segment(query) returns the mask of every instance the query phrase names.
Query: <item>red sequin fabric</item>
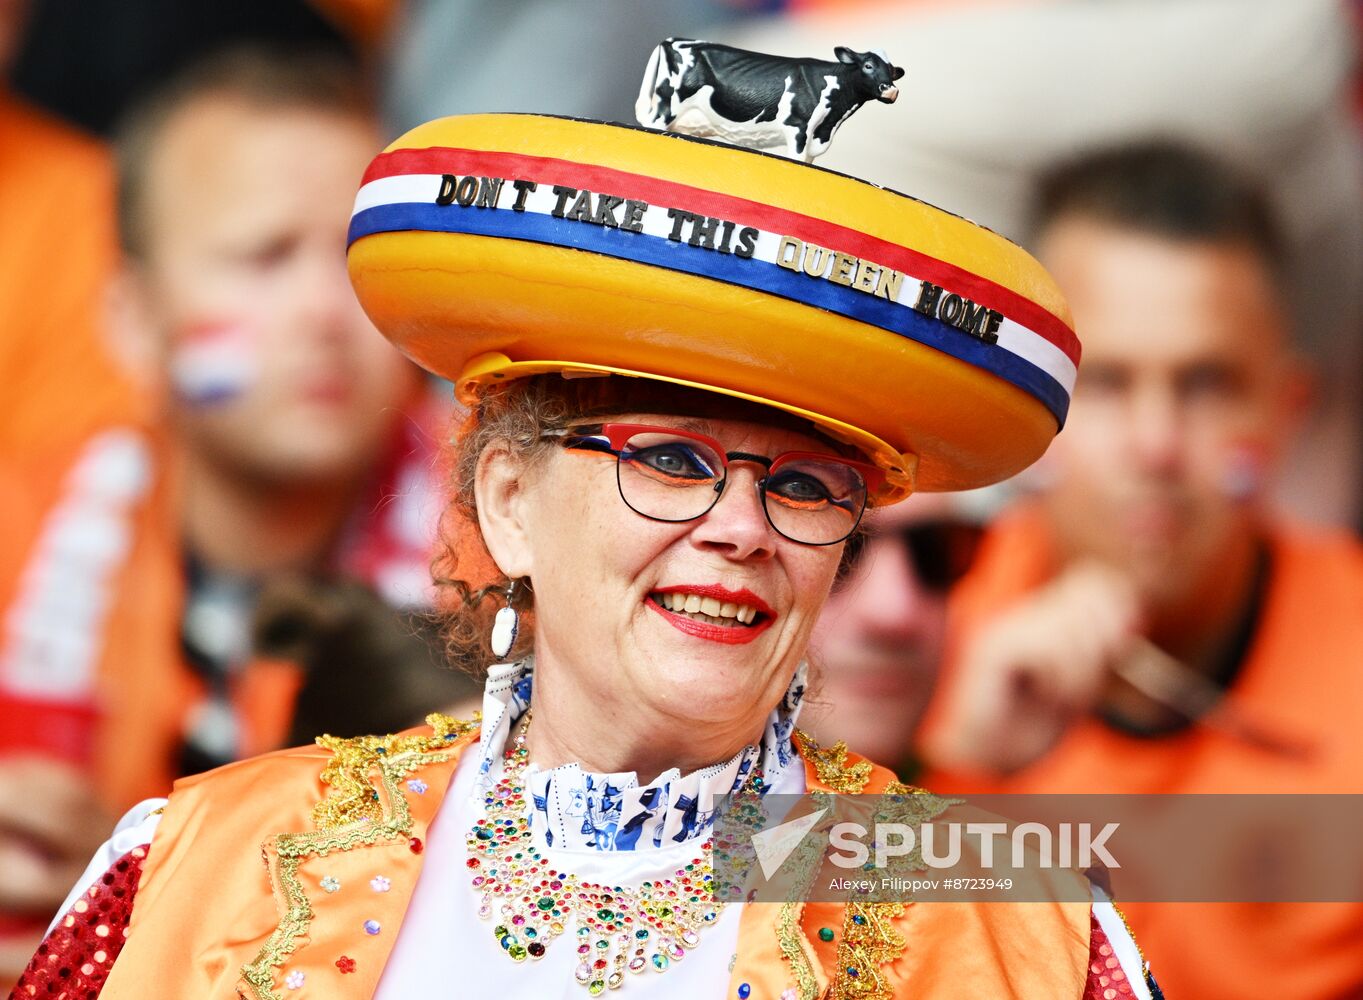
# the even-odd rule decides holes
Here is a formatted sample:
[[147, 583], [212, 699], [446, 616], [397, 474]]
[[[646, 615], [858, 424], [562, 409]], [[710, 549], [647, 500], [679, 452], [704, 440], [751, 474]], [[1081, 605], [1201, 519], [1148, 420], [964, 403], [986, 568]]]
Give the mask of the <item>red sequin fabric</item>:
[[1088, 974], [1083, 1000], [1120, 1000], [1137, 996], [1122, 966], [1096, 915], [1091, 913], [1091, 938]]
[[99, 995], [125, 940], [137, 888], [147, 854], [146, 847], [137, 847], [123, 856], [77, 900], [40, 945], [11, 996], [19, 998], [40, 997], [55, 1000], [95, 1000]]

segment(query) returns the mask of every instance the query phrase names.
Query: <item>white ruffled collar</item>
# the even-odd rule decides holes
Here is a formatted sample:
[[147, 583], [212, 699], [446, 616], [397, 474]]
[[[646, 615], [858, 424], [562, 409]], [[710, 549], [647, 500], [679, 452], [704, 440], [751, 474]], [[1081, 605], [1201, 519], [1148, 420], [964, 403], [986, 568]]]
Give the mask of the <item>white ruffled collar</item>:
[[[643, 787], [633, 772], [606, 774], [588, 772], [575, 762], [544, 770], [532, 763], [526, 770], [526, 780], [533, 804], [531, 827], [552, 848], [620, 851], [663, 847], [706, 836], [713, 821], [713, 800], [739, 788], [757, 765], [762, 769], [765, 790], [788, 768], [802, 766], [791, 739], [806, 689], [806, 666], [801, 664], [781, 702], [768, 718], [760, 745], [749, 745], [728, 760], [683, 775], [673, 767]], [[483, 722], [479, 745], [477, 796], [481, 799], [492, 787], [501, 773], [502, 754], [514, 725], [531, 705], [533, 684], [533, 658], [514, 663], [493, 665], [489, 671], [483, 701]]]

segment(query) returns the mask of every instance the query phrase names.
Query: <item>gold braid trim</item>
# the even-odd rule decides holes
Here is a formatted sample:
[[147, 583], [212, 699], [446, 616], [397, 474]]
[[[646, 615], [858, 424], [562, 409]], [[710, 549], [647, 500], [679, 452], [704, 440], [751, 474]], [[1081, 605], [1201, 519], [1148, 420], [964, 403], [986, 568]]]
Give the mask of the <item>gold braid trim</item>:
[[818, 988], [812, 960], [800, 924], [804, 906], [802, 902], [787, 901], [781, 904], [776, 923], [778, 944], [784, 958], [791, 966], [791, 970], [796, 982], [799, 1000], [815, 1000]]
[[[269, 849], [262, 849], [274, 883], [286, 906], [278, 924], [255, 959], [242, 968], [242, 977], [251, 989], [251, 1000], [283, 1000], [275, 988], [274, 973], [296, 949], [298, 939], [306, 934], [314, 914], [297, 871], [308, 858], [408, 837], [413, 823], [409, 807], [397, 784], [406, 775], [422, 767], [450, 759], [446, 747], [480, 726], [479, 718], [463, 722], [435, 712], [425, 719], [433, 734], [342, 739], [329, 736], [318, 737], [317, 743], [333, 753], [320, 778], [333, 789], [312, 811], [316, 832], [279, 834], [273, 839], [277, 863], [271, 867]], [[376, 770], [383, 796], [371, 781]], [[385, 800], [391, 811], [385, 817], [383, 806]]]
[[892, 923], [906, 912], [906, 905], [902, 903], [866, 903], [849, 901], [845, 906], [842, 936], [837, 953], [838, 969], [830, 993], [831, 1000], [891, 1000], [893, 993], [881, 968], [898, 959], [908, 947], [903, 936]]
[[[799, 1000], [815, 1000], [818, 992], [818, 983], [815, 971], [815, 957], [801, 926], [805, 900], [820, 869], [825, 852], [823, 844], [816, 838], [806, 836], [791, 855], [792, 870], [802, 873], [800, 881], [792, 886], [794, 898], [782, 902], [776, 922], [778, 945], [783, 957], [790, 965], [797, 986]], [[815, 791], [809, 794], [815, 805], [828, 805], [828, 792]]]
[[1138, 953], [1142, 966], [1142, 974], [1148, 978], [1150, 974], [1150, 963], [1146, 958], [1125, 914], [1117, 905], [1115, 901], [1109, 899], [1108, 901], [1126, 929]]
[[[321, 775], [321, 781], [333, 789], [313, 810], [314, 826], [321, 831], [329, 831], [360, 822], [379, 822], [383, 814], [379, 793], [371, 784], [371, 776], [374, 769], [395, 758], [427, 753], [443, 748], [479, 724], [480, 713], [475, 713], [474, 720], [466, 722], [433, 712], [426, 720], [433, 732], [429, 736], [418, 734], [396, 736], [341, 738], [325, 735], [316, 738], [317, 745], [332, 752], [332, 757]], [[394, 802], [402, 802], [401, 809], [406, 803], [399, 796]]]
[[795, 744], [802, 757], [814, 765], [818, 779], [835, 792], [846, 794], [860, 793], [868, 782], [874, 766], [868, 761], [863, 760], [853, 764], [847, 764], [848, 750], [845, 741], [839, 741], [824, 750], [808, 733], [798, 729], [795, 734]]
[[[907, 941], [893, 924], [907, 912], [907, 905], [902, 902], [866, 902], [850, 901], [845, 905], [842, 938], [838, 948], [838, 964], [829, 996], [831, 1000], [891, 1000], [893, 992], [882, 969], [898, 959], [907, 949]], [[888, 783], [882, 794], [882, 804], [876, 816], [916, 827], [933, 820], [950, 806], [964, 800], [943, 798], [895, 780]], [[923, 870], [926, 866], [921, 857], [921, 847], [917, 847], [900, 862], [904, 870]]]

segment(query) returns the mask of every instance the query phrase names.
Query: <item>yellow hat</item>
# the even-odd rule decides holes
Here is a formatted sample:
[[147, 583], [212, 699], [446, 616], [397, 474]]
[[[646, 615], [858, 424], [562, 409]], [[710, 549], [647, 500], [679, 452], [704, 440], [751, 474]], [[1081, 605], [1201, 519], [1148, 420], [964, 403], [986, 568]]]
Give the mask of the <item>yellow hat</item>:
[[460, 400], [470, 403], [489, 385], [541, 373], [626, 375], [690, 385], [764, 403], [806, 417], [830, 435], [859, 448], [888, 475], [876, 502], [893, 502], [914, 490], [967, 490], [1006, 478], [1038, 459], [1064, 421], [1080, 351], [1067, 306], [1045, 270], [1017, 246], [988, 230], [914, 199], [829, 170], [728, 145], [619, 125], [530, 115], [471, 115], [434, 120], [407, 133], [373, 161], [357, 197], [349, 235], [349, 269], [360, 301], [380, 330], [414, 361], [453, 382]]

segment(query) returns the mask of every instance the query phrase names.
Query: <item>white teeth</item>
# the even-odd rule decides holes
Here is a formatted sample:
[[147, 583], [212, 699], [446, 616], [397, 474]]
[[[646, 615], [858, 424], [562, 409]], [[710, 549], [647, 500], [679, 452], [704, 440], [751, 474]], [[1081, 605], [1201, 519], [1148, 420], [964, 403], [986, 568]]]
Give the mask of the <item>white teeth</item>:
[[733, 602], [723, 602], [713, 597], [677, 592], [658, 592], [655, 596], [658, 603], [664, 608], [672, 612], [699, 615], [718, 620], [728, 619], [744, 625], [751, 625], [755, 620], [757, 612], [754, 607]]

